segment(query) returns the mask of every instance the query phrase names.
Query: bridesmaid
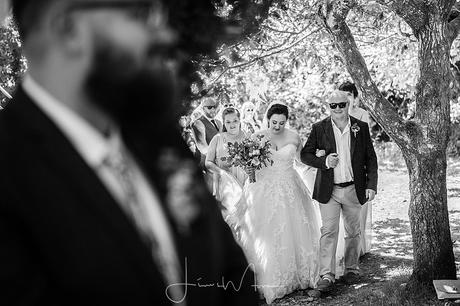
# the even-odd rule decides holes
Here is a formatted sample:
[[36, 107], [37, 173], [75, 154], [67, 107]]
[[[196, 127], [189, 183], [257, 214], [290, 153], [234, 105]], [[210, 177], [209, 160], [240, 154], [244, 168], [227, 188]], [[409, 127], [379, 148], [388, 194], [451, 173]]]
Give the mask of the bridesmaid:
[[242, 188], [247, 177], [246, 173], [240, 167], [231, 167], [225, 159], [228, 155], [228, 151], [227, 142], [241, 142], [247, 135], [241, 130], [240, 113], [236, 108], [225, 108], [222, 114], [223, 123], [224, 125], [223, 132], [214, 136], [209, 145], [205, 165], [210, 172], [219, 175], [224, 171], [231, 174], [236, 179]]
[[223, 110], [222, 115], [223, 123], [224, 127], [222, 132], [214, 136], [209, 145], [205, 163], [206, 168], [213, 174], [213, 194], [223, 207], [222, 213], [226, 221], [238, 236], [238, 229], [242, 217], [246, 208], [245, 202], [243, 198], [243, 187], [248, 175], [239, 167], [233, 167], [225, 160], [229, 156], [227, 142], [241, 142], [245, 139], [246, 135], [241, 129], [240, 115], [239, 111], [235, 108], [230, 107]]

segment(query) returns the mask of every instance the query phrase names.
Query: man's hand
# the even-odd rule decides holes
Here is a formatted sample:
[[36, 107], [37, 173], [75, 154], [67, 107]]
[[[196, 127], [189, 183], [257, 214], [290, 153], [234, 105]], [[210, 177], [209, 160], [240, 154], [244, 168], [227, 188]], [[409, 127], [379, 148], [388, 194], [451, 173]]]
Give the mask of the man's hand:
[[324, 156], [326, 155], [326, 151], [324, 150], [317, 149], [316, 151], [316, 155], [315, 153], [316, 157], [317, 157], [319, 158]]
[[332, 153], [328, 155], [326, 159], [326, 165], [330, 168], [334, 168], [338, 165], [339, 161], [339, 158], [337, 153]]
[[368, 202], [372, 201], [375, 197], [375, 191], [371, 189], [366, 189], [366, 196], [367, 202]]

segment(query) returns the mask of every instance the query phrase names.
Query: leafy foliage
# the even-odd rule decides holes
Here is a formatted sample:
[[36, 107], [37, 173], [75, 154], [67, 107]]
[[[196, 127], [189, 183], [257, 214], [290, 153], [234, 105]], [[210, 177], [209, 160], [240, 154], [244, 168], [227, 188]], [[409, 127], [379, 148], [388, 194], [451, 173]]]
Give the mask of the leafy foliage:
[[[274, 101], [280, 101], [287, 104], [291, 110], [290, 125], [298, 130], [301, 136], [307, 136], [313, 123], [327, 115], [324, 101], [328, 94], [343, 82], [350, 79], [343, 62], [332, 43], [328, 34], [324, 32], [317, 22], [317, 12], [322, 1], [313, 1], [291, 0], [272, 4], [266, 19], [262, 22], [260, 30], [234, 45], [223, 45], [218, 51], [218, 60], [207, 58], [200, 63], [199, 74], [202, 82], [194, 84], [196, 94], [203, 90], [215, 92], [216, 96], [224, 91], [237, 106], [251, 99], [259, 108], [259, 114], [263, 114], [267, 105]], [[348, 16], [347, 21], [370, 72], [377, 85], [397, 108], [401, 117], [407, 119], [414, 115], [415, 110], [414, 103], [415, 86], [418, 75], [418, 53], [416, 40], [407, 24], [397, 15], [375, 1], [360, 0]], [[460, 106], [453, 94], [452, 107], [452, 121], [460, 121]], [[460, 42], [456, 40], [452, 49], [452, 62], [460, 59]], [[455, 66], [457, 73], [460, 81], [460, 67]]]
[[[11, 19], [7, 19], [4, 26], [0, 27], [0, 85], [10, 93], [14, 91], [18, 80], [24, 73], [26, 69], [26, 64], [25, 60], [21, 55], [21, 44], [18, 31], [14, 23]], [[7, 97], [0, 93], [0, 105], [4, 105], [7, 101]]]

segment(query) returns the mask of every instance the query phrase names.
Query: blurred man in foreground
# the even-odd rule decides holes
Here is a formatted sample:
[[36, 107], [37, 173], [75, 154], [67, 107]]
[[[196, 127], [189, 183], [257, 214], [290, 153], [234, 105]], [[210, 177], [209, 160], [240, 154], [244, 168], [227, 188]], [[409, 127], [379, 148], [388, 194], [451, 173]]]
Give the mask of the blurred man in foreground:
[[209, 194], [190, 154], [174, 128], [176, 81], [167, 63], [174, 50], [175, 34], [169, 26], [166, 11], [159, 1], [113, 0], [13, 0], [13, 12], [19, 26], [29, 70], [13, 99], [0, 114], [0, 154], [2, 197], [0, 204], [0, 239], [2, 246], [0, 261], [0, 305], [255, 305], [257, 301], [253, 276], [243, 255], [221, 217], [217, 207]]

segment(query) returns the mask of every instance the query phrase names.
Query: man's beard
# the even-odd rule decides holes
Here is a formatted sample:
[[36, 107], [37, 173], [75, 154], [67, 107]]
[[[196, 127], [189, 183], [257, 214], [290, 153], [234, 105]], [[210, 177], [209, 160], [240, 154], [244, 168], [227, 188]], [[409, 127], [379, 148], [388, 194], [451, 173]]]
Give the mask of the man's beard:
[[94, 58], [92, 68], [86, 80], [85, 89], [92, 103], [107, 114], [122, 129], [148, 129], [150, 133], [156, 130], [161, 131], [177, 122], [179, 111], [176, 95], [177, 90], [172, 72], [164, 67], [152, 67], [147, 62], [143, 67], [139, 66], [128, 52], [117, 51], [117, 47], [110, 44], [99, 42]]

